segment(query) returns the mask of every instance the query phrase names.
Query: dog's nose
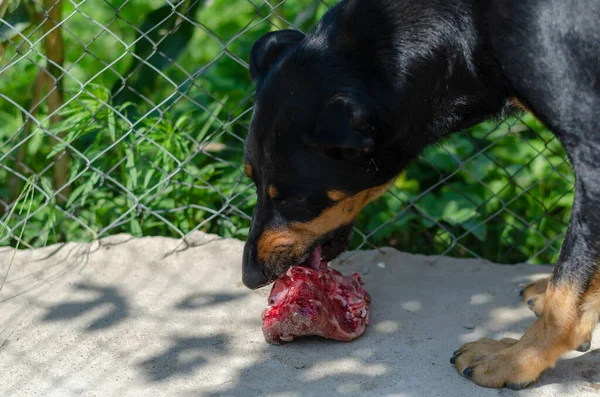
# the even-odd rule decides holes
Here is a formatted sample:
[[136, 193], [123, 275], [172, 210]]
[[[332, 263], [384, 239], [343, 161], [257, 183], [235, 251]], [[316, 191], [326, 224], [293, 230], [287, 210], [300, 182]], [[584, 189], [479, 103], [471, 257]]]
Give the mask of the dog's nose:
[[262, 268], [257, 261], [256, 249], [247, 242], [244, 249], [242, 272], [242, 282], [247, 288], [256, 289], [268, 284], [269, 280]]
[[256, 289], [268, 284], [268, 279], [263, 273], [263, 272], [257, 269], [244, 269], [242, 276], [242, 280], [244, 285], [248, 288], [252, 289]]

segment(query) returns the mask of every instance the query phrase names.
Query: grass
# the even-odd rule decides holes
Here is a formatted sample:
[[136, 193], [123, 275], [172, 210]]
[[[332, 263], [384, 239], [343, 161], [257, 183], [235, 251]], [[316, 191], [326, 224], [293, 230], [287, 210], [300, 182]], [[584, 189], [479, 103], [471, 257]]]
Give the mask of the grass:
[[[8, 235], [8, 224], [10, 221], [17, 208], [19, 208], [18, 214], [21, 215], [25, 205], [23, 204], [29, 201], [29, 205], [27, 207], [27, 211], [25, 215], [25, 219], [28, 219], [31, 212], [33, 200], [34, 188], [34, 180], [31, 176], [27, 181], [27, 182], [23, 190], [12, 207], [6, 218], [3, 222], [0, 222], [0, 240], [7, 233]], [[20, 243], [22, 240], [26, 222], [23, 222], [18, 238], [10, 260], [8, 266], [1, 283], [0, 284], [0, 291], [1, 293], [5, 284], [13, 264], [17, 249], [19, 249]]]

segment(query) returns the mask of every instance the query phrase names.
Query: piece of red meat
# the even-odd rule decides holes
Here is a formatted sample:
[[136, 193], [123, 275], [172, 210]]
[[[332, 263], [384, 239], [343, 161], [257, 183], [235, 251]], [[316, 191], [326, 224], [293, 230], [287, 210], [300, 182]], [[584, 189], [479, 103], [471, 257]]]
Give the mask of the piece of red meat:
[[363, 287], [363, 283], [358, 273], [348, 276], [342, 275], [339, 271], [329, 268], [325, 261], [317, 269], [300, 266], [292, 266], [286, 274], [275, 282], [269, 297], [269, 307], [262, 313], [263, 333], [268, 343], [279, 344], [291, 341], [301, 336], [316, 335], [327, 338], [345, 341], [352, 341], [363, 333], [369, 320], [370, 297]]

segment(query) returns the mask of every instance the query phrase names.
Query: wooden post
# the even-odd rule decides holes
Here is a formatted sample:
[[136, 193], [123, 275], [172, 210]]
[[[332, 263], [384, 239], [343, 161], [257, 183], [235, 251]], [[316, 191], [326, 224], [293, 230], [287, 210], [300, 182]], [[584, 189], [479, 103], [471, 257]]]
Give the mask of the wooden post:
[[[43, 25], [43, 30], [45, 35], [44, 42], [45, 51], [47, 59], [46, 73], [48, 93], [48, 97], [47, 101], [51, 124], [58, 123], [62, 118], [58, 115], [58, 111], [64, 103], [64, 98], [62, 74], [62, 68], [64, 61], [64, 42], [62, 34], [62, 30], [59, 24], [62, 20], [62, 4], [61, 0], [44, 0], [44, 7], [46, 15], [45, 21]], [[71, 189], [66, 186], [70, 161], [70, 156], [66, 149], [61, 153], [57, 153], [55, 157], [54, 172], [54, 179], [55, 189], [60, 190], [62, 194], [65, 198], [69, 196]], [[53, 137], [52, 142], [56, 145], [60, 142]], [[57, 202], [65, 202], [58, 196]]]

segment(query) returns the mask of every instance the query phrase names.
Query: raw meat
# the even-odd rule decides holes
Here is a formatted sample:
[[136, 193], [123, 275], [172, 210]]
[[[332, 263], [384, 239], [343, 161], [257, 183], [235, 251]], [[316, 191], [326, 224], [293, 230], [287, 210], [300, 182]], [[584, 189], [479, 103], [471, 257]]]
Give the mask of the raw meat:
[[263, 333], [268, 343], [279, 344], [291, 341], [301, 336], [316, 335], [327, 338], [345, 341], [352, 341], [363, 333], [369, 320], [370, 297], [363, 287], [363, 283], [358, 273], [346, 277], [336, 270], [328, 267], [326, 262], [322, 262], [315, 268], [292, 266], [286, 274], [275, 282], [269, 297], [269, 307], [262, 313]]

